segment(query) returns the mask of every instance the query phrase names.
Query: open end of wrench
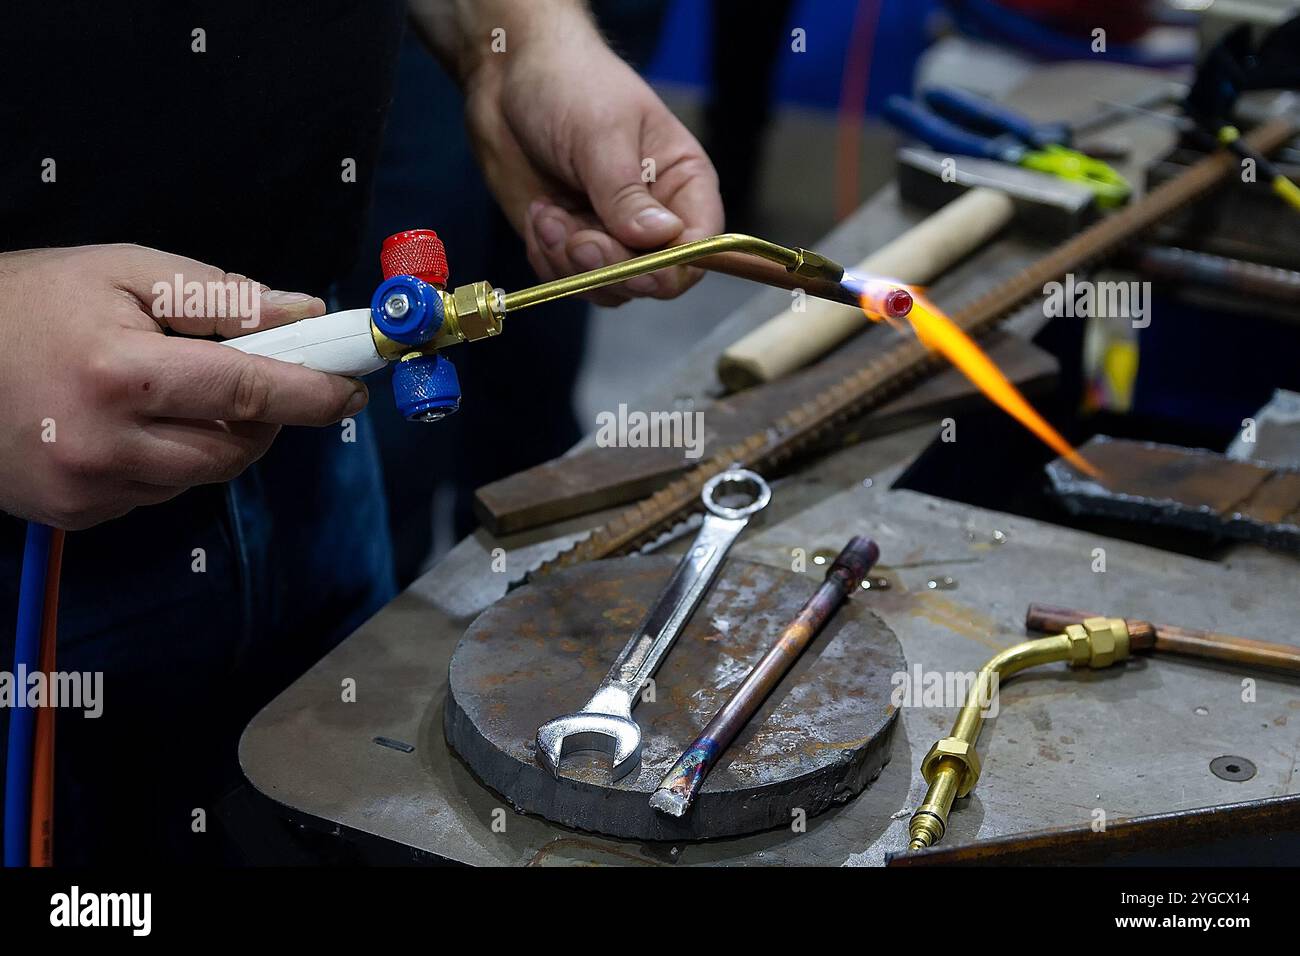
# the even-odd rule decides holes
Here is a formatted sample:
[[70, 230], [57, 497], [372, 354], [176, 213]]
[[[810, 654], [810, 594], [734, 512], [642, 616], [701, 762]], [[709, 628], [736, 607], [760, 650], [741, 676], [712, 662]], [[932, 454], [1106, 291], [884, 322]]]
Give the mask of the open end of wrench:
[[642, 741], [640, 727], [632, 720], [611, 714], [577, 713], [557, 718], [542, 725], [537, 732], [537, 755], [542, 764], [558, 779], [563, 758], [572, 753], [591, 751], [608, 754], [611, 760], [611, 781], [616, 782], [639, 765]]

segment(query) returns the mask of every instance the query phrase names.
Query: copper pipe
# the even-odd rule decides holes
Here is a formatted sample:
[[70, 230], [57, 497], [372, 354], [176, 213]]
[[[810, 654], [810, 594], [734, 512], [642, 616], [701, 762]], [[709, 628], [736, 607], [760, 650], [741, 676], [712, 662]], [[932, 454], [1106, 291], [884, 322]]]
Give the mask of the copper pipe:
[[696, 261], [694, 265], [712, 271], [788, 290], [802, 289], [812, 296], [855, 307], [859, 306], [858, 296], [854, 291], [837, 281], [798, 275], [775, 263], [736, 253], [720, 253]]
[[868, 537], [854, 536], [829, 566], [823, 582], [773, 644], [664, 777], [649, 802], [657, 810], [678, 817], [684, 814], [697, 794], [707, 774], [807, 646], [848, 596], [856, 589], [879, 557], [878, 545]]
[[[1132, 650], [1149, 650], [1164, 654], [1174, 654], [1300, 674], [1300, 647], [1199, 629], [1126, 619]], [[1026, 626], [1028, 630], [1053, 634], [1094, 615], [1087, 611], [1032, 603], [1026, 611]]]

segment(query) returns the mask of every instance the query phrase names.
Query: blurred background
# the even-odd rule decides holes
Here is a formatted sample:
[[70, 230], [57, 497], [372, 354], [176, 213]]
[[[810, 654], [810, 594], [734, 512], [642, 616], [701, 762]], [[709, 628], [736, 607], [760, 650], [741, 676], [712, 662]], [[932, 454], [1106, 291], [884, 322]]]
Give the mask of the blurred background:
[[[935, 84], [958, 85], [996, 98], [1017, 86], [1038, 63], [1089, 58], [1094, 29], [1106, 30], [1108, 62], [1132, 64], [1186, 78], [1199, 48], [1236, 20], [1277, 23], [1292, 4], [1281, 0], [1149, 0], [671, 0], [598, 0], [591, 5], [611, 44], [645, 76], [704, 143], [720, 172], [729, 228], [808, 247], [892, 177], [897, 135], [878, 118], [885, 98]], [[372, 385], [372, 419], [381, 434], [400, 581], [404, 586], [475, 525], [470, 506], [473, 488], [562, 453], [594, 426], [595, 415], [645, 391], [678, 356], [756, 290], [740, 280], [711, 274], [674, 303], [642, 300], [597, 318], [580, 302], [552, 303], [549, 313], [511, 327], [511, 334], [456, 355], [467, 401], [427, 442], [410, 442], [409, 425], [384, 404], [393, 401], [385, 382]], [[365, 304], [379, 279], [377, 250], [384, 236], [404, 228], [434, 227], [446, 241], [454, 284], [484, 278], [503, 288], [517, 288], [534, 282], [520, 243], [496, 210], [477, 171], [461, 123], [459, 92], [411, 35], [403, 49], [397, 95], [384, 146], [369, 234], [356, 271], [337, 291], [341, 306]], [[552, 331], [569, 331], [559, 348]]]

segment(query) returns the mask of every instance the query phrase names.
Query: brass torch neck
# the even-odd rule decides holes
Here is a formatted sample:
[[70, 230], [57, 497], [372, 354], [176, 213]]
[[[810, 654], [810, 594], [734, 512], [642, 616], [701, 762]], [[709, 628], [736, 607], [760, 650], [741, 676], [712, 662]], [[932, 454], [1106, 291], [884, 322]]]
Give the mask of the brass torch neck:
[[1129, 634], [1123, 619], [1096, 617], [1068, 626], [1065, 633], [1020, 643], [998, 653], [980, 669], [955, 722], [950, 736], [937, 741], [922, 760], [921, 772], [928, 785], [927, 795], [909, 822], [909, 849], [922, 849], [936, 843], [944, 834], [953, 801], [969, 794], [980, 777], [981, 765], [976, 746], [986, 713], [1001, 680], [1029, 667], [1059, 661], [1068, 661], [1073, 666], [1104, 667], [1126, 658], [1129, 653]]
[[[508, 293], [479, 281], [442, 294], [445, 320], [430, 347], [435, 349], [497, 335], [505, 314], [558, 299], [584, 293], [653, 272], [690, 263], [782, 288], [800, 288], [820, 297], [853, 305], [857, 296], [840, 284], [845, 271], [841, 265], [818, 253], [797, 247], [785, 247], [751, 235], [727, 233], [674, 246], [593, 270]], [[390, 358], [386, 342], [376, 340], [380, 353]]]
[[782, 246], [757, 237], [735, 233], [727, 233], [678, 245], [589, 271], [505, 294], [500, 301], [501, 312], [510, 312], [556, 299], [582, 293], [663, 269], [686, 264], [724, 253], [741, 253], [779, 264], [789, 273], [808, 279], [838, 282], [844, 274], [843, 267], [829, 258], [803, 248]]

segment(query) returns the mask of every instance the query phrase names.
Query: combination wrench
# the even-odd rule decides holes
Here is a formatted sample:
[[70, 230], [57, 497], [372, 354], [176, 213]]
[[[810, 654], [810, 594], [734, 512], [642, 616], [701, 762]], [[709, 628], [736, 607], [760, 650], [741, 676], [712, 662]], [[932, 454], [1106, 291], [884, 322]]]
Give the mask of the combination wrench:
[[[715, 476], [704, 485], [701, 497], [706, 513], [697, 537], [592, 697], [579, 711], [553, 719], [539, 727], [536, 738], [538, 760], [558, 778], [563, 756], [576, 751], [602, 751], [611, 756], [611, 780], [616, 782], [640, 764], [642, 733], [631, 714], [645, 685], [657, 669], [716, 576], [729, 549], [753, 515], [768, 506], [772, 490], [760, 475], [745, 469], [733, 468]], [[743, 495], [749, 502], [739, 507], [724, 506], [718, 499], [726, 494]]]

